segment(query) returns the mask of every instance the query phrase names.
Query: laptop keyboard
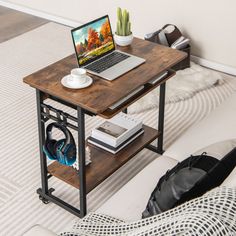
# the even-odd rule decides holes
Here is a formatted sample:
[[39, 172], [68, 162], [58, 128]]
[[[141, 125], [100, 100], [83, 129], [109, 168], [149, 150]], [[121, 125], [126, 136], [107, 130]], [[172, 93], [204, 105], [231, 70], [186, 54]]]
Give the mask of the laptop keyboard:
[[84, 67], [86, 69], [93, 71], [97, 73], [100, 73], [120, 62], [126, 59], [131, 56], [118, 52], [117, 53], [116, 51], [112, 53]]

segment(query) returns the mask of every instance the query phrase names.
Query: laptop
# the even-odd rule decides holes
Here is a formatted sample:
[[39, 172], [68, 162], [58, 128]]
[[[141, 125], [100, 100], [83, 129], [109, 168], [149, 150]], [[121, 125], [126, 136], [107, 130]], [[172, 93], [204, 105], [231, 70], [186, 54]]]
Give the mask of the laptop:
[[108, 15], [106, 15], [72, 30], [71, 31], [73, 41], [77, 59], [79, 67], [86, 69], [90, 73], [101, 77], [110, 81], [115, 79], [129, 71], [145, 62], [145, 59], [129, 54], [116, 50], [109, 19]]

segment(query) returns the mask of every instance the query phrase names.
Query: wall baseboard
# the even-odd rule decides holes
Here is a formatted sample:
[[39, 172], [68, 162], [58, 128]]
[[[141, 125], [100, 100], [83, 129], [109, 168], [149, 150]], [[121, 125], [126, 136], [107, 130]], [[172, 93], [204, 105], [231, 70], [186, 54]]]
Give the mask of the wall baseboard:
[[191, 61], [192, 61], [205, 67], [210, 68], [221, 72], [225, 72], [224, 73], [236, 76], [236, 68], [225, 65], [211, 61], [195, 56], [191, 55]]
[[[12, 3], [8, 1], [0, 0], [0, 5], [19, 11], [32, 15], [39, 17], [58, 23], [71, 27], [77, 27], [77, 26], [82, 24], [83, 23], [79, 22], [64, 18], [65, 17], [58, 16], [30, 8], [22, 5]], [[211, 61], [192, 55], [191, 56], [191, 60], [203, 66], [232, 75], [236, 75], [236, 68], [225, 65]]]
[[52, 21], [64, 25], [71, 27], [76, 27], [82, 24], [81, 22], [74, 21], [63, 17], [51, 14], [41, 11], [37, 10], [21, 5], [9, 2], [8, 1], [0, 0], [0, 5], [11, 9], [26, 13], [32, 15]]

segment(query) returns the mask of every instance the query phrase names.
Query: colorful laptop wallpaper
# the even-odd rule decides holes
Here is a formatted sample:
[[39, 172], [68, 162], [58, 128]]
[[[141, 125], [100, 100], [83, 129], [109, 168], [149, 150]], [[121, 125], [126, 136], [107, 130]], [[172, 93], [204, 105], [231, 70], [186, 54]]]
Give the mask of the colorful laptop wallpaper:
[[72, 32], [72, 34], [76, 49], [79, 63], [79, 65], [81, 65], [85, 63], [89, 60], [91, 60], [113, 49], [114, 47], [111, 30], [109, 22], [108, 17], [104, 17], [104, 18], [89, 24], [79, 29]]

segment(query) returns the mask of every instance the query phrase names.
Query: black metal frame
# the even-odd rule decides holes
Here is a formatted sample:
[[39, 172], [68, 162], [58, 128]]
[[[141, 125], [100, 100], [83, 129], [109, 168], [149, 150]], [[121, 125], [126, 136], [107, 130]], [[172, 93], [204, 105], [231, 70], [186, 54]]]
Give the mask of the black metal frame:
[[149, 144], [146, 148], [154, 152], [161, 154], [163, 154], [164, 150], [163, 149], [163, 145], [164, 129], [165, 105], [165, 96], [166, 86], [166, 82], [165, 82], [160, 85], [159, 102], [159, 109], [158, 122], [158, 126], [159, 136], [157, 140], [157, 146], [156, 146]]
[[[56, 109], [51, 106], [47, 105], [43, 103], [43, 92], [36, 90], [36, 91], [38, 122], [39, 144], [40, 148], [40, 155], [41, 175], [41, 179], [42, 187], [36, 190], [39, 195], [39, 199], [46, 204], [52, 202], [58, 205], [68, 211], [81, 218], [85, 216], [87, 212], [86, 193], [86, 186], [85, 163], [85, 114], [88, 114], [81, 107], [77, 107], [77, 118], [74, 117], [62, 111]], [[78, 145], [79, 149], [78, 154], [78, 158], [80, 169], [78, 178], [80, 186], [80, 208], [78, 209], [57, 197], [51, 193], [55, 190], [52, 188], [48, 189], [48, 180], [51, 176], [47, 170], [47, 160], [46, 156], [43, 151], [43, 147], [45, 140], [45, 124], [49, 119], [53, 119], [54, 121], [61, 122], [67, 126], [73, 129], [78, 131]], [[69, 119], [77, 123], [78, 127], [68, 122], [68, 118]], [[51, 96], [50, 98], [59, 102], [60, 100]], [[50, 114], [50, 110], [56, 113], [56, 116]], [[75, 108], [72, 104], [70, 107]]]
[[[78, 106], [69, 103], [58, 98], [47, 94], [50, 99], [54, 100], [72, 108], [77, 109], [77, 117], [72, 116], [68, 114], [49, 105], [43, 103], [43, 96], [45, 93], [41, 91], [36, 89], [37, 110], [38, 122], [39, 143], [40, 153], [41, 181], [42, 187], [36, 190], [39, 195], [39, 199], [46, 204], [52, 202], [63, 208], [73, 214], [81, 218], [85, 216], [87, 212], [86, 191], [86, 185], [85, 154], [85, 113], [91, 116], [96, 115]], [[48, 173], [47, 166], [47, 158], [43, 151], [43, 147], [45, 140], [45, 123], [50, 119], [62, 123], [78, 132], [78, 148], [79, 148], [77, 160], [80, 168], [79, 174], [78, 176], [80, 188], [80, 208], [78, 209], [52, 194], [54, 190], [53, 188], [49, 188], [48, 183], [48, 179], [53, 176]], [[165, 103], [165, 82], [160, 85], [159, 106], [159, 110], [158, 129], [160, 134], [157, 140], [157, 146], [151, 145], [147, 145], [146, 148], [157, 153], [162, 154], [163, 152], [164, 117]], [[70, 120], [77, 124], [77, 126], [68, 121]], [[57, 116], [51, 114], [53, 111]], [[127, 113], [127, 108], [123, 112]]]

